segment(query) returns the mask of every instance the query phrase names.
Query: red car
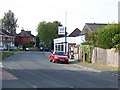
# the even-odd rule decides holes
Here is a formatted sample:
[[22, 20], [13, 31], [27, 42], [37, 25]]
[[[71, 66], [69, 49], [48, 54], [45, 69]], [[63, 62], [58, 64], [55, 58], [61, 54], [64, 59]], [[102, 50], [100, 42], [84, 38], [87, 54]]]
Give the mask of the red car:
[[56, 51], [57, 52], [54, 52], [50, 54], [50, 58], [49, 61], [52, 62], [57, 63], [55, 62], [60, 62], [61, 63], [62, 62], [69, 63], [68, 58], [68, 57], [64, 52], [60, 52]]

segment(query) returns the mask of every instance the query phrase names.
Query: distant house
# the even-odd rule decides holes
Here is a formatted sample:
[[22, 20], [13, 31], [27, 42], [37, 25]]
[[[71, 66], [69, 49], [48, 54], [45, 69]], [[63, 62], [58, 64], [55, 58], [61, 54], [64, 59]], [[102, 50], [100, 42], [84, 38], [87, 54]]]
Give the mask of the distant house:
[[36, 40], [34, 35], [30, 33], [32, 32], [30, 31], [26, 31], [22, 29], [20, 33], [16, 35], [16, 41], [17, 45], [24, 45], [26, 43], [30, 42], [34, 42], [35, 44], [35, 40]]
[[81, 30], [81, 34], [86, 34], [88, 32], [94, 32], [94, 31], [107, 25], [109, 24], [99, 23], [85, 23], [85, 27], [84, 25], [82, 32]]
[[77, 28], [69, 35], [69, 37], [73, 37], [80, 36], [81, 35], [81, 31]]
[[7, 30], [0, 29], [0, 46], [2, 47], [15, 46], [15, 37], [11, 34], [6, 31]]

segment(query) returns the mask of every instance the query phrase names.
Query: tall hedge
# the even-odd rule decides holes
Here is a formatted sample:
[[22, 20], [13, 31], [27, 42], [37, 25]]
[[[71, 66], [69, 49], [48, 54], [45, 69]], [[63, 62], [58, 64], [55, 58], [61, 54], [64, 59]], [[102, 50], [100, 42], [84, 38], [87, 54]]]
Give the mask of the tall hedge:
[[114, 43], [112, 39], [114, 38], [116, 34], [120, 34], [120, 25], [116, 24], [110, 24], [112, 25], [108, 25], [98, 30], [97, 31], [97, 38], [96, 36], [97, 40], [97, 43], [98, 47], [106, 49], [109, 49], [114, 47], [116, 43]]

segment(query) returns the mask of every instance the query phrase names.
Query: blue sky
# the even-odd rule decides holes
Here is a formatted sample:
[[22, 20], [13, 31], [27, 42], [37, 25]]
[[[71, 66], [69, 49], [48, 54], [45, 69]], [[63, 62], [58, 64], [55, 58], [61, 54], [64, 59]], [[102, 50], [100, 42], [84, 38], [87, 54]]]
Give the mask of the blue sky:
[[[64, 26], [67, 25], [67, 32], [70, 34], [75, 28], [79, 28], [81, 31], [86, 22], [87, 23], [109, 23], [107, 22], [111, 23], [115, 22], [116, 24], [118, 21], [118, 1], [120, 1], [120, 0], [0, 0], [0, 18], [2, 18], [4, 16], [4, 12], [8, 12], [8, 10], [12, 10], [14, 13], [16, 18], [18, 18], [18, 22], [19, 28], [17, 28], [17, 33], [20, 32], [20, 31], [22, 27], [26, 30], [31, 30], [34, 35], [38, 34], [37, 33], [36, 30], [38, 23], [43, 21], [44, 20], [48, 22], [51, 21], [51, 22], [56, 20], [62, 23]], [[65, 12], [67, 12], [66, 17], [67, 17], [65, 20]]]

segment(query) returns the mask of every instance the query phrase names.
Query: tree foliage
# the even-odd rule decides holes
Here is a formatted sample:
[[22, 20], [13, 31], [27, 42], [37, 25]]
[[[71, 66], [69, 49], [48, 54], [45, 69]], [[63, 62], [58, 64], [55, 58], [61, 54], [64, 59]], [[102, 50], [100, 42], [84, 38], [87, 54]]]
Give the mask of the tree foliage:
[[114, 48], [115, 47], [117, 51], [120, 51], [120, 34], [116, 34], [112, 40], [114, 44]]
[[110, 24], [112, 25], [108, 25], [98, 30], [97, 38], [97, 42], [98, 46], [105, 49], [109, 49], [114, 47], [116, 43], [115, 42], [114, 43], [112, 39], [114, 38], [116, 34], [120, 34], [120, 27], [119, 29], [118, 24]]
[[36, 36], [36, 46], [39, 50], [40, 46], [39, 45], [40, 41], [38, 36]]
[[17, 21], [19, 19], [16, 19], [14, 13], [10, 10], [6, 13], [4, 13], [4, 16], [2, 20], [3, 29], [8, 30], [6, 31], [12, 33], [12, 31], [16, 29], [17, 26], [18, 28]]
[[44, 46], [50, 49], [52, 46], [51, 46], [53, 42], [53, 39], [58, 37], [58, 26], [61, 26], [61, 23], [57, 21], [52, 22], [48, 22], [42, 21], [44, 22], [40, 22], [37, 28], [39, 39], [40, 37], [40, 41], [43, 45], [44, 43]]
[[24, 47], [30, 48], [28, 47], [33, 47], [35, 44], [35, 42], [31, 41], [30, 42], [26, 42], [24, 45], [26, 46]]
[[98, 46], [97, 43], [97, 32], [98, 34], [97, 30], [92, 32], [87, 32], [85, 38], [86, 42], [83, 44], [87, 45]]
[[85, 44], [93, 45], [94, 43], [94, 35], [93, 37], [94, 33], [92, 32], [87, 32], [85, 38], [86, 41]]
[[120, 50], [120, 24], [111, 24], [109, 25], [108, 25], [95, 31], [96, 32], [89, 32], [91, 33], [87, 32], [86, 35], [86, 44], [91, 45], [102, 48], [107, 49], [114, 48], [115, 46], [116, 50]]

